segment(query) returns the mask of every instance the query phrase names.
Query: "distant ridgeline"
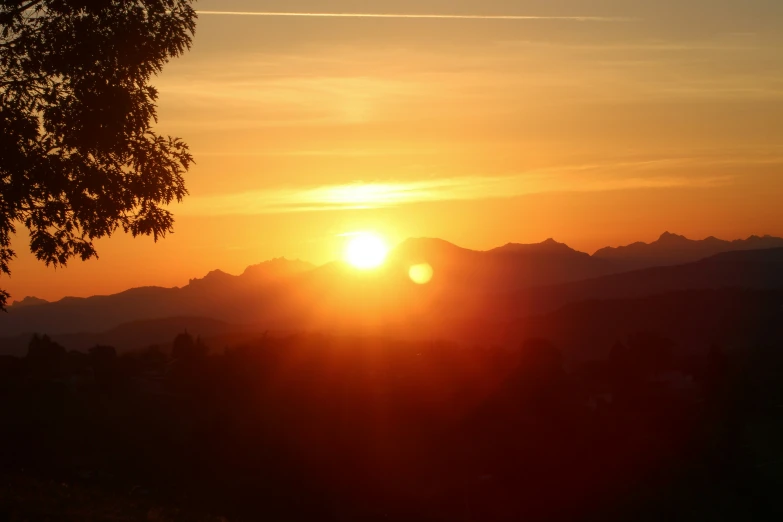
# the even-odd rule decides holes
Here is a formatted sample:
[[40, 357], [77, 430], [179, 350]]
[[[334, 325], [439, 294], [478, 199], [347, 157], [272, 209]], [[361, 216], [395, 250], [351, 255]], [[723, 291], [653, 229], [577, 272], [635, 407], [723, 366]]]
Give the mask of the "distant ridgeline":
[[[217, 270], [180, 288], [139, 287], [115, 295], [63, 299], [52, 304], [30, 296], [9, 306], [8, 314], [0, 314], [0, 354], [24, 355], [32, 334], [47, 334], [67, 349], [85, 351], [96, 345], [112, 346], [121, 352], [167, 342], [184, 330], [200, 335], [205, 342], [221, 348], [238, 340], [263, 333], [322, 332], [370, 335], [412, 340], [443, 339], [465, 345], [491, 345], [514, 346], [534, 333], [558, 343], [568, 358], [582, 359], [603, 356], [614, 340], [639, 331], [654, 331], [695, 349], [705, 349], [716, 336], [743, 345], [751, 334], [767, 338], [778, 335], [781, 313], [780, 291], [783, 287], [783, 239], [767, 236], [729, 242], [710, 237], [699, 242], [666, 232], [655, 242], [600, 249], [591, 256], [550, 239], [538, 244], [510, 244], [488, 251], [471, 251], [438, 239], [408, 239], [391, 252], [383, 268], [362, 273], [338, 261], [317, 268], [305, 262], [277, 259], [249, 267], [238, 277]], [[433, 275], [428, 284], [415, 284], [408, 276], [410, 266], [429, 264]]]

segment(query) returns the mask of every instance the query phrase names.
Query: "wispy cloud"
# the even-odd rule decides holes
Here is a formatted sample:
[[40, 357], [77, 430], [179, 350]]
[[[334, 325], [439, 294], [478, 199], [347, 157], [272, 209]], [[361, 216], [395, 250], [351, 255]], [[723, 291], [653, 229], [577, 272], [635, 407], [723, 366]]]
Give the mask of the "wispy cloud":
[[584, 176], [585, 172], [600, 168], [594, 165], [578, 166], [555, 175], [553, 170], [543, 170], [512, 176], [470, 176], [412, 181], [356, 183], [265, 190], [191, 197], [176, 211], [181, 214], [208, 216], [265, 214], [386, 208], [418, 203], [449, 201], [461, 201], [505, 198], [536, 194], [562, 192], [601, 192], [623, 190], [682, 188], [706, 188], [726, 185], [732, 182], [732, 176], [685, 176], [645, 175], [651, 162], [641, 162], [634, 167], [627, 163], [630, 171], [638, 170], [639, 174], [600, 176]]
[[199, 15], [249, 16], [270, 17], [293, 17], [316, 18], [371, 18], [402, 19], [473, 20], [515, 20], [519, 21], [552, 20], [587, 22], [621, 22], [634, 21], [634, 18], [589, 16], [545, 16], [523, 15], [513, 15], [429, 14], [381, 13], [354, 13], [300, 12], [266, 12], [198, 10]]
[[730, 101], [780, 101], [783, 97], [783, 73], [769, 65], [780, 55], [769, 50], [728, 52], [721, 42], [692, 43], [700, 48], [676, 50], [678, 43], [655, 43], [647, 50], [642, 43], [627, 43], [629, 48], [582, 44], [512, 43], [505, 41], [484, 47], [458, 50], [361, 47], [334, 45], [288, 53], [261, 52], [213, 57], [196, 62], [172, 63], [175, 74], [163, 76], [156, 82], [166, 107], [178, 108], [178, 116], [167, 115], [161, 119], [176, 125], [220, 131], [253, 130], [289, 127], [309, 128], [372, 123], [388, 125], [410, 122], [413, 115], [423, 122], [462, 121], [501, 121], [509, 115], [521, 113], [546, 125], [553, 113], [569, 113], [572, 120], [580, 119], [586, 104], [622, 105], [678, 102], [723, 103]]

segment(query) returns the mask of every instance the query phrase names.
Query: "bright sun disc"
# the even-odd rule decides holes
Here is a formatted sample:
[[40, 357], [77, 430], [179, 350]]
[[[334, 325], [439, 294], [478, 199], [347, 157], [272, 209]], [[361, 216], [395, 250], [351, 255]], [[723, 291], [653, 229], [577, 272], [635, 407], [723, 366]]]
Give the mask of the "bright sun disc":
[[376, 235], [367, 233], [362, 233], [351, 237], [347, 244], [344, 255], [345, 260], [354, 267], [359, 269], [366, 270], [378, 267], [384, 262], [388, 253], [388, 248], [382, 239]]

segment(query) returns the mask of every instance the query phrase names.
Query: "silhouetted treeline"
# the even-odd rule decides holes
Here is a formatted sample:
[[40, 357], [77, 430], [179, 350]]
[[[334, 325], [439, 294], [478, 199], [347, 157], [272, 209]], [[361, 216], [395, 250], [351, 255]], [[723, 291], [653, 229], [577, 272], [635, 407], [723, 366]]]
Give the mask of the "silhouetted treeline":
[[[87, 353], [68, 352], [47, 336], [33, 336], [25, 358], [0, 357], [0, 478], [9, 487], [0, 497], [0, 511], [11, 519], [116, 520], [96, 507], [87, 518], [75, 492], [98, 491], [119, 503], [117, 510], [159, 520], [187, 519], [185, 512], [206, 513], [232, 520], [722, 520], [777, 520], [783, 513], [776, 497], [783, 485], [783, 353], [778, 345], [759, 345], [749, 349], [728, 349], [717, 344], [706, 351], [690, 350], [654, 333], [640, 333], [618, 340], [607, 359], [578, 364], [567, 363], [556, 346], [544, 339], [530, 339], [517, 348], [465, 347], [440, 343], [403, 343], [385, 339], [318, 336], [264, 337], [242, 346], [213, 351], [200, 339], [183, 332], [165, 350], [154, 347], [118, 356], [113, 347], [97, 346]], [[18, 494], [20, 484], [70, 486], [72, 498], [34, 502]], [[155, 506], [176, 506], [170, 515]]]

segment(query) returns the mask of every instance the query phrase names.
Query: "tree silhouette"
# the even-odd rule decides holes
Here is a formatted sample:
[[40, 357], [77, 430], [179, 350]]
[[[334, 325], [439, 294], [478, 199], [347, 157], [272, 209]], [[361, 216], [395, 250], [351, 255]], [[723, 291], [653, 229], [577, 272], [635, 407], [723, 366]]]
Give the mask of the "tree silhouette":
[[[179, 56], [190, 47], [197, 14], [188, 0], [1, 0], [0, 5], [0, 272], [10, 274], [9, 262], [15, 255], [10, 242], [19, 222], [31, 232], [30, 250], [47, 265], [65, 265], [73, 256], [85, 260], [97, 256], [93, 241], [121, 230], [134, 235], [152, 235], [156, 240], [172, 230], [173, 216], [164, 206], [187, 195], [183, 177], [193, 160], [186, 144], [177, 138], [160, 136], [151, 129], [156, 117], [157, 90], [148, 83], [172, 57]], [[0, 309], [4, 309], [9, 295], [0, 289]]]
[[97, 345], [89, 349], [89, 354], [95, 366], [102, 367], [107, 367], [115, 363], [117, 358], [117, 353], [115, 348], [111, 346]]
[[26, 357], [32, 368], [36, 373], [47, 376], [52, 376], [58, 372], [62, 367], [65, 360], [66, 354], [65, 348], [55, 342], [47, 335], [40, 336], [35, 333], [28, 344], [28, 351]]
[[192, 360], [206, 357], [208, 350], [206, 346], [199, 337], [194, 339], [192, 335], [186, 332], [176, 335], [172, 345], [172, 357], [176, 360]]

